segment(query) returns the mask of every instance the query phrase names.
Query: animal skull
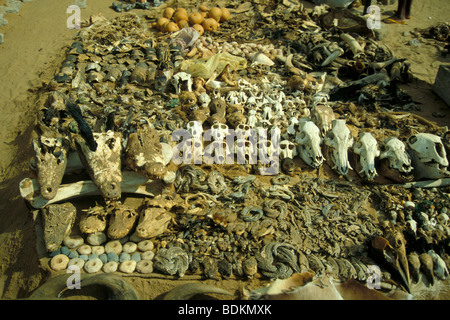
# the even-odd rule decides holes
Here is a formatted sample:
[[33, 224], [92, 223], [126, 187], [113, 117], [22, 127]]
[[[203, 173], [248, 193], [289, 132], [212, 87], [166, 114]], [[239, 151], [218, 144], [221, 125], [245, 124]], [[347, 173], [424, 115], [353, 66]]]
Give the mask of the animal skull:
[[320, 130], [314, 122], [307, 120], [309, 121], [301, 121], [299, 127], [299, 131], [297, 132], [295, 140], [298, 145], [298, 152], [303, 161], [308, 165], [314, 168], [318, 168], [323, 164], [324, 158], [321, 149], [322, 138], [320, 136]]
[[234, 150], [237, 157], [237, 163], [242, 164], [256, 164], [256, 150], [255, 150], [252, 142], [247, 140], [241, 139], [237, 139], [234, 146]]
[[251, 133], [250, 126], [249, 126], [245, 124], [240, 124], [236, 127], [235, 131], [237, 139], [247, 139], [250, 135]]
[[450, 175], [447, 169], [449, 163], [446, 154], [445, 148], [440, 137], [439, 136], [427, 133], [419, 133], [409, 137], [407, 141], [408, 146], [410, 149], [411, 160], [416, 171], [416, 178], [419, 179], [423, 178], [438, 179]]
[[216, 123], [211, 126], [211, 135], [213, 138], [213, 139], [217, 141], [225, 139], [225, 138], [228, 133], [228, 126], [225, 124], [220, 123]]
[[210, 164], [224, 164], [225, 160], [230, 156], [232, 155], [231, 151], [228, 146], [228, 144], [224, 141], [215, 140], [205, 147], [203, 157], [205, 163]]
[[324, 141], [325, 145], [329, 146], [332, 150], [331, 155], [332, 160], [334, 164], [333, 169], [337, 171], [339, 174], [344, 175], [348, 174], [349, 169], [352, 169], [348, 160], [348, 150], [353, 144], [353, 137], [348, 127], [347, 127], [344, 119], [336, 119], [332, 121], [332, 129], [328, 131], [325, 137]]
[[295, 134], [297, 130], [296, 128], [298, 127], [299, 121], [297, 118], [298, 117], [291, 117], [289, 121], [289, 125], [286, 130], [289, 135], [295, 135]]
[[202, 136], [203, 130], [202, 123], [199, 121], [189, 121], [187, 125], [187, 129], [190, 135], [193, 140], [202, 140]]
[[209, 96], [206, 92], [202, 92], [198, 97], [198, 102], [203, 108], [208, 107], [211, 100]]
[[[408, 176], [412, 173], [412, 169], [410, 156], [406, 151], [405, 145], [402, 141], [395, 137], [388, 137], [384, 142], [384, 151], [380, 155], [380, 159], [382, 162], [386, 162], [389, 169], [394, 171], [399, 174], [402, 180], [409, 180]], [[397, 181], [397, 179], [391, 174], [387, 177], [392, 179]]]
[[183, 89], [182, 87], [184, 83], [185, 85], [186, 83], [186, 89], [183, 90], [191, 91], [192, 91], [193, 80], [190, 74], [183, 72], [179, 72], [172, 76], [173, 82], [173, 84], [176, 90], [176, 94], [179, 94]]
[[250, 127], [255, 127], [258, 121], [258, 119], [256, 115], [256, 110], [252, 110], [254, 109], [250, 110], [249, 111], [249, 112], [247, 124]]
[[370, 181], [374, 181], [373, 180], [377, 174], [375, 167], [375, 158], [379, 156], [380, 152], [378, 148], [376, 139], [368, 132], [364, 132], [360, 134], [359, 141], [355, 143], [353, 147], [353, 151], [359, 156], [360, 165], [363, 167], [359, 174], [363, 173], [364, 177], [365, 178]]
[[296, 148], [295, 144], [288, 140], [282, 140], [279, 145], [280, 153], [280, 159], [288, 158], [292, 159], [297, 155]]
[[91, 151], [90, 149], [83, 139], [77, 137], [76, 142], [77, 149], [80, 159], [87, 170], [93, 182], [99, 189], [103, 197], [110, 199], [118, 199], [121, 195], [121, 189], [122, 175], [121, 168], [122, 134], [118, 132], [114, 132], [110, 130], [104, 133], [94, 133], [94, 138], [98, 146], [96, 151]]
[[318, 104], [320, 105], [314, 105], [311, 111], [310, 117], [312, 121], [316, 124], [320, 131], [322, 138], [325, 137], [326, 133], [332, 128], [332, 122], [335, 118], [335, 116], [332, 108], [328, 105]]

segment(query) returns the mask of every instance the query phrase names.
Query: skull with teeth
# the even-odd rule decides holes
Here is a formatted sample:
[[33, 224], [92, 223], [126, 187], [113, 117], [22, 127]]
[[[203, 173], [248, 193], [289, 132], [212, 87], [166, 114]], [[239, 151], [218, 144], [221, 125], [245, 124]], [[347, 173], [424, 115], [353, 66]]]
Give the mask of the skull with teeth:
[[349, 129], [346, 124], [344, 119], [336, 119], [332, 121], [332, 129], [328, 131], [325, 137], [324, 142], [331, 150], [331, 158], [334, 164], [333, 169], [337, 171], [339, 174], [344, 175], [348, 174], [349, 169], [352, 169], [348, 160], [348, 150], [353, 144], [353, 137]]
[[296, 147], [295, 144], [288, 140], [282, 140], [279, 145], [280, 153], [280, 159], [288, 158], [292, 159], [297, 155], [296, 151]]
[[415, 171], [416, 179], [426, 178], [431, 179], [437, 179], [450, 176], [450, 172], [446, 170], [449, 164], [446, 153], [445, 148], [440, 137], [436, 135], [427, 133], [419, 133], [408, 137], [407, 142], [410, 152], [411, 158]]
[[299, 125], [299, 129], [296, 135], [296, 139], [295, 140], [298, 145], [298, 151], [303, 161], [308, 165], [314, 168], [318, 168], [322, 165], [324, 158], [322, 154], [321, 147], [322, 140], [320, 136], [320, 131], [318, 127], [311, 121], [301, 121]]
[[383, 150], [380, 155], [380, 173], [388, 178], [397, 182], [401, 182], [408, 181], [412, 180], [412, 171], [411, 160], [409, 155], [406, 151], [405, 145], [402, 141], [397, 138], [393, 137], [389, 137], [384, 141], [383, 146]]
[[363, 177], [369, 181], [373, 181], [377, 173], [375, 166], [375, 158], [379, 156], [380, 152], [378, 148], [376, 139], [368, 132], [364, 132], [360, 134], [359, 141], [356, 142], [353, 147], [353, 151], [359, 156], [359, 162], [362, 168], [359, 174], [363, 174]]

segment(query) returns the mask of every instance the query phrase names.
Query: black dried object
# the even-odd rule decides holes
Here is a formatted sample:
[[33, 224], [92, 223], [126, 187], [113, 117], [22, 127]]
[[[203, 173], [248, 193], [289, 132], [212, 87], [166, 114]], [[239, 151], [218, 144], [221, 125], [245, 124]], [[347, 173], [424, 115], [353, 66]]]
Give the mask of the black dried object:
[[66, 103], [66, 107], [68, 111], [72, 116], [77, 123], [78, 125], [80, 134], [84, 139], [88, 145], [91, 151], [95, 152], [97, 148], [97, 143], [94, 138], [92, 131], [89, 125], [84, 119], [82, 116], [81, 111], [77, 104], [74, 103], [68, 100]]

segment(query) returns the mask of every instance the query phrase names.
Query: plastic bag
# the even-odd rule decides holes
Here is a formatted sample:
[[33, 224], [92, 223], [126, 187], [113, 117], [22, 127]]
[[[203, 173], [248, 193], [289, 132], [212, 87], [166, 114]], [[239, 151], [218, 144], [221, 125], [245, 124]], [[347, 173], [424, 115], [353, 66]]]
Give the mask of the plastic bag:
[[234, 71], [241, 70], [247, 67], [247, 60], [244, 58], [232, 55], [226, 52], [221, 52], [223, 53], [218, 53], [208, 58], [205, 58], [193, 60], [186, 60], [181, 63], [179, 70], [190, 74], [194, 77], [201, 77], [205, 79], [209, 79], [215, 74], [217, 75], [221, 73], [228, 64], [230, 67], [230, 71]]

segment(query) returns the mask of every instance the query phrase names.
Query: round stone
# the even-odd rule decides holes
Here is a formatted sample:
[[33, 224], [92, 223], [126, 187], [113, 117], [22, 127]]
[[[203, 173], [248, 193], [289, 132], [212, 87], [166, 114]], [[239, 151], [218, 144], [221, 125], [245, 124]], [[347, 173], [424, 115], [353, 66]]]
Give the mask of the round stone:
[[122, 264], [122, 262], [131, 260], [131, 257], [129, 253], [123, 252], [122, 252], [119, 257], [119, 262], [121, 262]]
[[147, 251], [153, 250], [154, 246], [152, 241], [150, 240], [142, 240], [144, 241], [140, 241], [137, 245], [139, 250], [144, 252]]
[[88, 261], [88, 255], [84, 254], [82, 254], [78, 257], [80, 258], [84, 260], [84, 261]]
[[63, 254], [58, 254], [52, 258], [50, 262], [50, 266], [53, 270], [58, 271], [66, 269], [69, 261], [69, 257]]
[[133, 273], [135, 269], [137, 264], [136, 261], [132, 260], [128, 260], [128, 261], [121, 262], [119, 266], [119, 270], [122, 272], [127, 273]]
[[123, 252], [131, 254], [137, 250], [137, 244], [133, 242], [128, 242], [124, 244], [122, 249], [123, 251]]
[[118, 262], [114, 261], [110, 261], [106, 263], [105, 263], [102, 268], [103, 272], [108, 273], [116, 272], [118, 268], [119, 265]]
[[139, 254], [141, 253], [135, 252], [131, 254], [131, 260], [135, 260], [133, 261], [139, 262], [141, 259], [141, 255]]
[[82, 270], [84, 266], [85, 262], [83, 259], [79, 258], [72, 258], [74, 259], [70, 259], [68, 264], [68, 268], [72, 266], [76, 266], [79, 270]]
[[108, 262], [108, 259], [106, 254], [104, 252], [102, 255], [101, 253], [98, 257], [102, 262], [104, 264]]
[[57, 255], [61, 254], [61, 248], [59, 248], [49, 253], [49, 257], [53, 258], [54, 257]]
[[148, 274], [153, 272], [153, 265], [152, 261], [148, 260], [140, 260], [136, 265], [136, 270], [140, 273], [144, 274]]
[[79, 257], [79, 253], [75, 250], [73, 250], [73, 252], [72, 250], [68, 256], [70, 259], [77, 258]]
[[107, 243], [106, 243], [105, 247], [105, 251], [107, 254], [111, 252], [113, 252], [117, 254], [118, 256], [122, 251], [122, 245], [119, 240], [114, 240]]
[[92, 252], [91, 246], [84, 244], [77, 248], [78, 253], [82, 255], [90, 255]]
[[69, 256], [71, 252], [69, 248], [65, 246], [62, 246], [61, 249], [61, 254], [63, 254]]
[[70, 249], [73, 249], [82, 245], [83, 245], [84, 241], [84, 239], [80, 236], [68, 236], [64, 238], [63, 243], [66, 246]]
[[92, 253], [95, 254], [100, 255], [104, 253], [105, 253], [105, 249], [104, 246], [98, 245], [96, 245], [91, 247], [92, 249]]
[[119, 256], [114, 252], [110, 252], [107, 254], [108, 262], [112, 261], [113, 262], [119, 262]]
[[94, 232], [96, 233], [89, 234], [89, 235], [87, 238], [88, 243], [94, 246], [97, 246], [103, 244], [105, 241], [106, 243], [107, 238], [106, 234], [102, 232]]
[[98, 257], [98, 255], [96, 254], [91, 254], [88, 256], [88, 260], [91, 260], [99, 258]]
[[95, 273], [101, 270], [103, 264], [99, 258], [95, 258], [95, 259], [90, 260], [85, 263], [84, 268], [87, 273]]
[[153, 259], [155, 255], [153, 251], [146, 251], [142, 253], [141, 254], [141, 259], [144, 260], [151, 260]]

